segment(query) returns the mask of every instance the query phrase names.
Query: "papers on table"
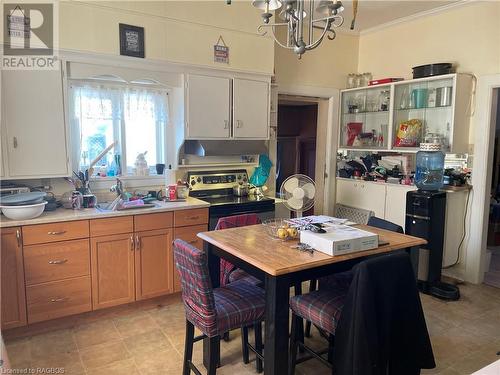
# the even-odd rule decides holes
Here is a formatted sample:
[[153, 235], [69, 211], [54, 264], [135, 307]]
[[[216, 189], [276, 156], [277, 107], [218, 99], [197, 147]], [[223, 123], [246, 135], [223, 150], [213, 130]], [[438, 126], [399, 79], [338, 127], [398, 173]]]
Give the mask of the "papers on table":
[[300, 218], [295, 218], [287, 220], [291, 224], [299, 226], [305, 226], [311, 224], [337, 225], [352, 225], [357, 223], [348, 221], [347, 219], [337, 218], [329, 216], [323, 215], [311, 215], [313, 216], [308, 216]]

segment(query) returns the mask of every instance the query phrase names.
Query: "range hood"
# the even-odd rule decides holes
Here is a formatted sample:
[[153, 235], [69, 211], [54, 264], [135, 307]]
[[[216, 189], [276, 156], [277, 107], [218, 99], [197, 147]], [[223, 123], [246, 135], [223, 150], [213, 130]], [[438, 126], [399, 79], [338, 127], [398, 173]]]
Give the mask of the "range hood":
[[188, 155], [207, 156], [229, 156], [252, 155], [267, 153], [267, 149], [265, 141], [247, 140], [186, 140], [184, 143], [184, 154]]

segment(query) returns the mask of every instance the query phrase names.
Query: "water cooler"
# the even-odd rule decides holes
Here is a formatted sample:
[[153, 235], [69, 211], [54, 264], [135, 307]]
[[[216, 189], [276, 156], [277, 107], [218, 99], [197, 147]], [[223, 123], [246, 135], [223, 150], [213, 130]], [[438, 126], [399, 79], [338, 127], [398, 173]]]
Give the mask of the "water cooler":
[[445, 155], [441, 151], [441, 145], [439, 141], [420, 143], [420, 149], [416, 157], [416, 166], [415, 183], [419, 190], [407, 192], [405, 233], [414, 236], [426, 239], [428, 243], [418, 250], [418, 258], [417, 276], [419, 288], [422, 292], [433, 295], [439, 298], [451, 300], [457, 300], [460, 296], [458, 288], [453, 285], [441, 282], [441, 274], [443, 257], [446, 209], [446, 193], [438, 190], [443, 186], [444, 164]]

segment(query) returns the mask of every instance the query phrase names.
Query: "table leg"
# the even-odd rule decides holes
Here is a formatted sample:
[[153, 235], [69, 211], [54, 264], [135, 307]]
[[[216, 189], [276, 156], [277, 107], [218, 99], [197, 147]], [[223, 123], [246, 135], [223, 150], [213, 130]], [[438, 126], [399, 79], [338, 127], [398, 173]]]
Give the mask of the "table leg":
[[266, 304], [265, 327], [265, 336], [264, 373], [268, 375], [287, 374], [288, 364], [289, 324], [289, 290], [290, 284], [289, 279], [285, 276], [266, 276], [265, 289], [266, 287]]
[[[215, 288], [219, 287], [220, 281], [220, 258], [215, 255], [212, 250], [213, 245], [205, 242], [204, 245], [204, 250], [207, 255], [207, 261], [212, 284], [212, 287]], [[220, 363], [220, 339], [215, 342], [214, 341], [210, 347], [210, 339], [206, 337], [203, 341], [203, 364], [208, 371], [211, 356], [216, 356], [218, 359], [219, 367]]]

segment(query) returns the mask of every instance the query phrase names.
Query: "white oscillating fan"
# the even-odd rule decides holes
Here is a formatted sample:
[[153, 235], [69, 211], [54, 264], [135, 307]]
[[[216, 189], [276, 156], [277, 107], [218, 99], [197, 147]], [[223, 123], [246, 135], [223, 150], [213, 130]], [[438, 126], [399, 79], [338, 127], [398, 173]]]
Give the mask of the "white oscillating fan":
[[286, 207], [290, 210], [296, 212], [297, 217], [302, 217], [302, 213], [313, 207], [315, 194], [316, 190], [314, 181], [308, 176], [301, 174], [297, 174], [290, 176], [284, 180], [280, 188], [280, 195], [283, 200]]

